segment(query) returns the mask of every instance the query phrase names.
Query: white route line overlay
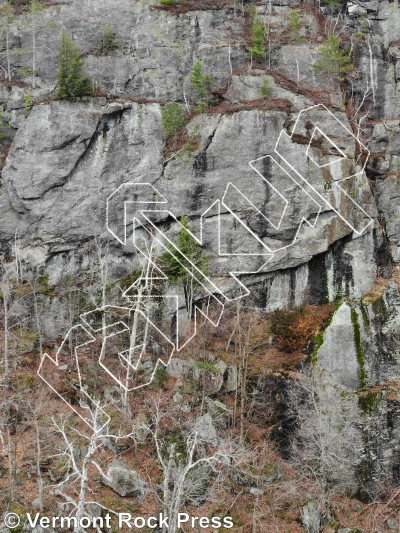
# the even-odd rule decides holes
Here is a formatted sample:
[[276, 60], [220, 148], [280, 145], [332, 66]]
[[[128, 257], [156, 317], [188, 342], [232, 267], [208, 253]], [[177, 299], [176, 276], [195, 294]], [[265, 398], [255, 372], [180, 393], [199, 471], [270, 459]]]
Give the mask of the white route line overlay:
[[[328, 108], [322, 104], [319, 104], [305, 109], [299, 113], [293, 129], [292, 135], [290, 137], [283, 129], [280, 133], [274, 151], [287, 165], [307, 186], [311, 188], [318, 198], [338, 215], [357, 235], [361, 235], [373, 222], [372, 217], [339, 185], [343, 182], [358, 175], [363, 174], [370, 155], [370, 151]], [[310, 112], [312, 110], [323, 110], [327, 112], [333, 120], [337, 122], [355, 141], [366, 155], [364, 163], [357, 172], [334, 182], [333, 186], [343, 193], [353, 205], [353, 207], [361, 211], [365, 217], [366, 221], [361, 229], [355, 228], [347, 218], [342, 215], [335, 206], [334, 206], [310, 184], [308, 180], [285, 158], [284, 153], [279, 150], [279, 146], [283, 138], [292, 139], [302, 115]], [[332, 166], [343, 161], [344, 159], [348, 159], [346, 155], [327, 134], [322, 131], [319, 127], [315, 126], [306, 151], [307, 156], [312, 160], [314, 164], [320, 168], [328, 166]], [[309, 155], [313, 139], [315, 135], [316, 131], [320, 132], [334, 147], [344, 158], [337, 158], [333, 161], [321, 166]], [[302, 189], [302, 184], [298, 183]]]
[[[135, 307], [103, 306], [80, 315], [81, 324], [71, 327], [56, 353], [54, 358], [45, 353], [36, 374], [91, 428], [90, 420], [86, 418], [45, 379], [42, 370], [47, 362], [51, 363], [53, 370], [60, 367], [59, 355], [64, 345], [76, 330], [83, 332], [88, 340], [74, 347], [74, 355], [79, 378], [80, 392], [92, 402], [97, 402], [87, 394], [82, 386], [82, 376], [80, 370], [78, 349], [97, 341], [93, 333], [98, 333], [102, 328], [93, 329], [85, 318], [93, 312], [105, 313], [109, 309], [117, 309], [132, 313], [139, 313], [171, 347], [171, 351], [166, 361], [158, 358], [148, 382], [129, 388], [104, 364], [104, 356], [102, 349], [98, 360], [99, 364], [120, 387], [127, 392], [149, 385], [152, 381], [159, 364], [168, 365], [176, 351], [182, 350], [197, 334], [197, 318], [198, 312], [217, 328], [223, 315], [225, 304], [215, 296], [215, 292], [227, 302], [243, 298], [249, 294], [249, 289], [239, 280], [238, 275], [259, 273], [272, 258], [276, 252], [294, 245], [297, 241], [298, 235], [304, 221], [311, 227], [315, 227], [321, 211], [321, 205], [315, 216], [314, 222], [302, 218], [292, 243], [273, 251], [258, 237], [229, 206], [225, 200], [230, 187], [275, 229], [279, 230], [284, 219], [289, 202], [255, 167], [256, 163], [268, 157], [312, 200], [316, 203], [305, 187], [310, 188], [319, 199], [332, 210], [358, 235], [362, 233], [372, 224], [373, 218], [340, 187], [340, 183], [364, 172], [370, 152], [350, 130], [329, 110], [324, 105], [319, 104], [300, 111], [290, 137], [283, 129], [280, 133], [274, 151], [287, 166], [300, 180], [296, 180], [271, 156], [264, 156], [249, 162], [250, 166], [286, 204], [279, 221], [276, 225], [252, 203], [250, 199], [230, 181], [221, 200], [217, 200], [200, 216], [200, 238], [196, 237], [191, 231], [187, 230], [199, 245], [204, 246], [203, 228], [207, 213], [213, 209], [217, 209], [217, 226], [218, 257], [252, 257], [266, 256], [267, 260], [256, 270], [230, 270], [228, 273], [244, 292], [235, 297], [229, 297], [187, 257], [175, 245], [148, 217], [152, 214], [167, 214], [180, 224], [174, 214], [168, 210], [148, 209], [139, 209], [139, 213], [148, 226], [152, 228], [153, 234], [135, 216], [131, 221], [134, 227], [133, 242], [136, 252], [145, 256], [148, 261], [152, 261], [135, 242], [135, 230], [139, 228], [151, 236], [162, 248], [170, 253], [204, 290], [208, 302], [206, 311], [195, 304], [193, 333], [182, 345], [179, 340], [179, 312], [176, 313], [176, 342], [174, 342], [151, 321], [143, 312]], [[366, 156], [364, 164], [358, 172], [334, 182], [334, 186], [338, 187], [364, 216], [365, 221], [361, 230], [356, 228], [324, 197], [309, 182], [285, 157], [280, 147], [282, 138], [292, 140], [302, 114], [307, 113], [313, 110], [322, 110], [330, 115], [362, 149]], [[132, 205], [167, 204], [168, 200], [149, 182], [134, 183], [128, 182], [119, 187], [108, 197], [106, 206], [107, 229], [120, 244], [126, 245], [128, 221], [127, 206]], [[261, 247], [262, 251], [255, 253], [227, 253], [221, 251], [221, 204]], [[304, 154], [319, 168], [334, 165], [348, 159], [346, 155], [324, 131], [315, 126]], [[310, 151], [316, 132], [323, 136], [341, 154], [322, 166], [312, 158]], [[122, 239], [110, 222], [111, 204], [121, 192], [133, 193], [136, 199], [123, 201], [123, 235]], [[129, 291], [141, 282], [157, 279], [167, 279], [165, 273], [157, 266], [160, 277], [139, 277], [122, 295], [131, 302], [139, 297], [128, 295]], [[140, 355], [135, 365], [124, 356], [126, 352], [132, 353], [132, 348], [117, 353], [132, 371], [137, 371], [146, 345], [138, 345], [133, 348], [141, 348]], [[108, 339], [130, 329], [126, 322], [119, 320], [104, 328], [110, 330], [120, 324], [122, 329], [109, 335], [103, 335], [103, 345]], [[154, 296], [146, 295], [141, 298], [175, 299], [177, 312], [179, 308], [179, 295]], [[211, 300], [219, 309], [216, 319], [212, 319], [209, 310]], [[193, 270], [189, 271], [179, 258], [183, 256]], [[104, 426], [110, 421], [110, 417], [104, 410], [100, 409], [106, 420]], [[142, 199], [150, 192], [149, 200]]]

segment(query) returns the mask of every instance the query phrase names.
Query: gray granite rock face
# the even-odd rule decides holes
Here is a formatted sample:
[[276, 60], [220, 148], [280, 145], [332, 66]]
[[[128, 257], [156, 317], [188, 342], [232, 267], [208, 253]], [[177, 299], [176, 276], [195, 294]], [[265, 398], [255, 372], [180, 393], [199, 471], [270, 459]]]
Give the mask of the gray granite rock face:
[[[395, 383], [400, 373], [400, 346], [398, 338], [399, 324], [398, 312], [399, 292], [397, 285], [392, 282], [382, 295], [371, 293], [363, 300], [359, 306], [343, 304], [338, 308], [324, 334], [322, 344], [314, 356], [317, 367], [323, 371], [322, 378], [319, 384], [319, 394], [322, 410], [326, 407], [323, 401], [325, 387], [334, 382], [336, 389], [336, 400], [339, 404], [349, 397], [353, 398], [353, 415], [358, 421], [353, 428], [363, 445], [362, 459], [356, 470], [364, 486], [373, 492], [376, 480], [391, 479], [395, 483], [399, 482], [398, 464], [400, 457], [399, 441], [400, 435], [400, 426], [396, 413], [399, 403], [391, 388], [390, 383]], [[347, 415], [343, 412], [343, 425]]]
[[[327, 302], [339, 298], [345, 301], [326, 330], [317, 360], [329, 379], [345, 393], [357, 395], [364, 388], [398, 378], [400, 361], [398, 341], [400, 299], [395, 283], [377, 300], [361, 304], [359, 300], [373, 289], [376, 278], [391, 276], [392, 263], [400, 263], [399, 223], [400, 113], [398, 57], [399, 5], [388, 1], [348, 2], [346, 24], [350, 33], [363, 32], [353, 42], [358, 76], [351, 79], [355, 107], [365, 95], [366, 117], [346, 115], [338, 86], [316, 76], [312, 65], [318, 57], [323, 38], [288, 42], [268, 48], [270, 68], [283, 74], [285, 79], [268, 72], [273, 98], [285, 101], [272, 107], [255, 105], [195, 116], [187, 126], [187, 137], [195, 140], [193, 149], [164, 155], [161, 106], [168, 101], [193, 104], [194, 95], [188, 80], [195, 57], [203, 60], [204, 70], [214, 78], [216, 88], [227, 89], [221, 100], [230, 105], [260, 99], [264, 70], [250, 69], [241, 15], [233, 9], [198, 11], [177, 15], [156, 9], [153, 0], [74, 0], [54, 2], [45, 12], [39, 23], [36, 87], [33, 91], [33, 110], [25, 108], [30, 87], [1, 87], [0, 101], [14, 132], [2, 179], [0, 194], [0, 253], [10, 256], [16, 230], [21, 240], [21, 257], [26, 271], [51, 273], [50, 283], [57, 283], [68, 273], [75, 274], [89, 268], [85, 245], [95, 237], [106, 238], [106, 200], [123, 183], [151, 182], [168, 200], [168, 207], [176, 217], [189, 213], [194, 230], [198, 232], [200, 216], [234, 184], [276, 221], [282, 212], [282, 198], [268, 190], [248, 162], [263, 157], [256, 168], [289, 199], [289, 207], [279, 231], [252, 217], [247, 205], [238, 203], [236, 208], [262, 236], [262, 242], [277, 251], [269, 262], [260, 257], [234, 260], [236, 269], [259, 271], [243, 278], [247, 286], [251, 287], [259, 308], [266, 310]], [[306, 197], [303, 190], [275, 164], [284, 164], [274, 151], [280, 131], [291, 136], [299, 111], [318, 103], [314, 93], [303, 88], [329, 89], [334, 114], [349, 131], [364, 127], [371, 156], [364, 175], [346, 180], [347, 204], [333, 185], [356, 170], [357, 148], [342, 131], [333, 131], [337, 144], [354, 162], [337, 163], [332, 170], [310, 164], [310, 156], [321, 158], [317, 148], [306, 153], [307, 128], [305, 123], [295, 139], [284, 138], [283, 155], [316, 189]], [[360, 398], [360, 419], [371, 440], [366, 452], [369, 484], [388, 475], [397, 480], [399, 425], [395, 416], [397, 404], [389, 398]], [[68, 30], [83, 51], [86, 69], [103, 93], [82, 103], [47, 102], [54, 92], [57, 69], [57, 50], [62, 26]], [[224, 251], [254, 253], [254, 245], [226, 210], [222, 212]], [[356, 234], [333, 210], [343, 208], [348, 221], [358, 217], [351, 199], [358, 202], [375, 221], [363, 235]], [[237, 370], [229, 367], [219, 370], [208, 393], [236, 390]], [[110, 253], [115, 269], [126, 273], [132, 264], [132, 246], [123, 248], [113, 241]], [[106, 22], [115, 30], [120, 49], [106, 56], [99, 55], [102, 26]], [[227, 275], [231, 259], [218, 258], [210, 266], [212, 276], [229, 292], [233, 282]], [[271, 31], [286, 25], [291, 2], [272, 2]], [[20, 22], [12, 35], [12, 46], [31, 49], [31, 27]], [[174, 359], [167, 371], [177, 379], [196, 370], [194, 362]], [[214, 213], [206, 217], [205, 236], [209, 251], [215, 244]], [[310, 36], [317, 30], [316, 20], [302, 13], [301, 37]], [[22, 54], [16, 63], [22, 81], [31, 82], [31, 75], [21, 73], [21, 68], [31, 67], [31, 54]], [[290, 246], [303, 218], [312, 223], [321, 207], [316, 227], [302, 223], [296, 244]], [[167, 216], [157, 219], [171, 234], [175, 231]], [[49, 335], [56, 338], [58, 325], [55, 319]], [[46, 317], [56, 317], [57, 311], [49, 306]], [[264, 6], [258, 6], [259, 14], [270, 16]], [[330, 129], [326, 117], [318, 125]], [[357, 345], [354, 319], [361, 338]]]
[[[35, 107], [17, 133], [10, 151], [8, 162], [3, 171], [4, 187], [8, 194], [1, 200], [10, 202], [12, 209], [20, 215], [21, 224], [20, 235], [35, 233], [49, 246], [100, 234], [104, 231], [106, 198], [123, 182], [157, 174], [161, 141], [159, 106], [155, 104], [142, 107], [138, 104], [101, 106], [97, 105], [55, 103]], [[141, 149], [146, 137], [149, 147], [145, 150]], [[8, 214], [4, 208], [1, 215], [6, 219]]]
[[[167, 208], [177, 217], [190, 213], [195, 232], [201, 216], [217, 200], [222, 200], [231, 183], [240, 191], [245, 191], [253, 205], [263, 205], [267, 214], [278, 219], [283, 212], [284, 201], [267, 189], [264, 179], [248, 165], [259, 156], [275, 157], [259, 171], [290, 201], [278, 230], [265, 224], [263, 242], [272, 250], [283, 249], [270, 259], [259, 254], [258, 244], [227, 211], [222, 210], [221, 252], [231, 254], [240, 253], [232, 267], [231, 259], [220, 257], [212, 264], [214, 276], [223, 276], [227, 268], [272, 273], [298, 267], [298, 297], [300, 301], [307, 285], [304, 267], [313, 257], [327, 252], [333, 245], [351, 234], [351, 227], [333, 215], [322, 199], [318, 202], [306, 193], [278, 165], [279, 158], [274, 152], [275, 143], [287, 117], [285, 112], [252, 110], [226, 115], [199, 116], [188, 126], [189, 136], [194, 130], [200, 139], [200, 147], [183, 158], [178, 154], [163, 165], [162, 151], [163, 143], [160, 106], [156, 104], [139, 104], [127, 103], [104, 105], [94, 99], [90, 104], [70, 104], [54, 103], [34, 108], [16, 134], [3, 175], [5, 194], [2, 198], [2, 240], [11, 239], [17, 228], [23, 243], [28, 239], [32, 249], [32, 234], [36, 235], [36, 256], [31, 259], [35, 266], [56, 261], [60, 252], [80, 249], [81, 242], [105, 234], [106, 200], [121, 183], [146, 181], [153, 184], [168, 201]], [[203, 229], [204, 240], [215, 255], [215, 226], [206, 219]], [[285, 289], [273, 283], [278, 293], [271, 288], [270, 307], [280, 307], [286, 300]], [[359, 293], [369, 289], [374, 277], [361, 275], [355, 290]], [[375, 213], [371, 194], [360, 184], [360, 200], [364, 199], [371, 214]], [[354, 268], [366, 264], [356, 260], [365, 248], [354, 241], [350, 262], [354, 259]], [[301, 144], [292, 144], [293, 157], [302, 162], [304, 148]], [[313, 219], [321, 208], [319, 218], [314, 227], [301, 222], [306, 217]], [[233, 210], [239, 211], [243, 207], [228, 198]], [[324, 193], [328, 202], [336, 202], [334, 193]], [[223, 284], [228, 290], [232, 281], [228, 277]], [[255, 221], [252, 229], [257, 229], [259, 222]], [[369, 244], [368, 235], [361, 238]], [[129, 246], [122, 252], [129, 253]]]
[[[182, 85], [190, 72], [194, 57], [199, 57], [213, 76], [218, 86], [224, 86], [230, 74], [229, 56], [233, 68], [237, 68], [246, 56], [241, 39], [229, 39], [230, 32], [240, 32], [240, 20], [227, 10], [211, 12], [195, 11], [176, 17], [167, 12], [155, 9], [157, 3], [150, 0], [131, 1], [127, 0], [103, 0], [99, 2], [75, 0], [67, 3], [62, 2], [47, 9], [40, 21], [38, 44], [44, 46], [37, 59], [37, 83], [39, 87], [54, 88], [57, 71], [57, 53], [62, 27], [70, 32], [84, 53], [87, 72], [92, 76], [96, 87], [104, 88], [115, 94], [126, 94], [137, 97], [169, 99], [183, 99]], [[106, 23], [115, 30], [119, 48], [111, 55], [105, 56], [99, 55], [102, 36], [102, 26]], [[17, 34], [22, 48], [31, 49], [32, 33], [30, 27], [22, 27]], [[31, 54], [24, 54], [18, 58], [24, 66], [31, 67]]]
[[[155, 104], [121, 104], [110, 107], [99, 99], [86, 104], [52, 104], [35, 107], [20, 126], [9, 156], [10, 164], [4, 170], [4, 188], [7, 194], [2, 197], [2, 240], [7, 240], [18, 229], [21, 235], [38, 234], [37, 255], [27, 252], [28, 259], [38, 266], [45, 261], [52, 264], [61, 251], [79, 247], [80, 241], [105, 232], [105, 199], [121, 182], [145, 180], [155, 184], [169, 200], [168, 208], [178, 217], [187, 212], [196, 217], [222, 196], [230, 180], [242, 190], [253, 191], [252, 200], [261, 201], [264, 194], [247, 163], [263, 155], [272, 154], [278, 136], [284, 124], [294, 120], [294, 112], [313, 102], [281, 87], [271, 76], [274, 97], [291, 99], [294, 106], [293, 112], [251, 110], [227, 115], [198, 116], [188, 127], [189, 134], [201, 136], [200, 148], [184, 158], [177, 156], [163, 164], [162, 149], [163, 145], [159, 107]], [[38, 96], [47, 88], [54, 86], [58, 32], [54, 28], [53, 20], [69, 29], [86, 54], [86, 66], [97, 85], [127, 96], [183, 100], [184, 88], [190, 98], [190, 84], [186, 83], [195, 56], [203, 59], [205, 71], [212, 75], [217, 86], [228, 84], [227, 99], [233, 102], [258, 98], [263, 76], [235, 76], [229, 82], [231, 70], [247, 59], [240, 31], [242, 20], [233, 10], [197, 11], [178, 16], [156, 9], [151, 1], [131, 2], [118, 0], [118, 9], [113, 9], [116, 0], [96, 3], [87, 0], [78, 3], [61, 4], [47, 9], [40, 23], [39, 35], [48, 47], [38, 54]], [[306, 263], [351, 233], [350, 228], [333, 217], [325, 206], [316, 229], [303, 226], [304, 237], [299, 244], [276, 256], [264, 270], [273, 272], [300, 267], [298, 293], [303, 293], [307, 283], [302, 274]], [[312, 84], [310, 53], [318, 53], [307, 42], [284, 46], [276, 65], [292, 78], [295, 65], [301, 75], [297, 82]], [[280, 233], [287, 233], [283, 243], [280, 236], [269, 233], [275, 247], [288, 243], [297, 230], [300, 211], [306, 200], [293, 186], [291, 191], [287, 190], [293, 209]], [[98, 50], [104, 21], [115, 29], [120, 48], [109, 56], [98, 56]], [[24, 106], [24, 91], [12, 89], [10, 97], [3, 96], [11, 114]], [[231, 241], [251, 252], [241, 235], [227, 219], [228, 249]], [[293, 144], [290, 148], [293, 158], [305, 173], [304, 146]], [[288, 297], [279, 290], [270, 304], [275, 307], [287, 303]], [[21, 26], [19, 36], [23, 45], [31, 39], [30, 26]], [[276, 6], [276, 16], [287, 25], [285, 10]], [[215, 267], [216, 274], [226, 269], [225, 261], [219, 260]], [[304, 17], [306, 32], [314, 31], [310, 17]], [[267, 210], [282, 208], [273, 196]], [[361, 200], [374, 209], [364, 192]], [[262, 265], [261, 259], [252, 261], [256, 269]], [[346, 123], [346, 117], [342, 112], [339, 119]], [[307, 68], [301, 63], [308, 60]]]
[[357, 360], [357, 354], [354, 336], [354, 328], [352, 323], [351, 308], [346, 304], [342, 304], [336, 312], [330, 325], [325, 332], [324, 337], [324, 342], [318, 353], [318, 363], [320, 367], [329, 373], [334, 381], [341, 385], [344, 390], [355, 391], [359, 389], [359, 364]]

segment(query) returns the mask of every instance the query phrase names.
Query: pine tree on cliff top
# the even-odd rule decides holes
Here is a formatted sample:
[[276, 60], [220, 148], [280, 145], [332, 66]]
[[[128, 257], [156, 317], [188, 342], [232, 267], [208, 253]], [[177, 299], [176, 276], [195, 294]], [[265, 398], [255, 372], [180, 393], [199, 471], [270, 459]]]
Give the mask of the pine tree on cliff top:
[[92, 82], [89, 76], [83, 70], [83, 61], [79, 47], [75, 44], [71, 36], [65, 30], [62, 35], [59, 50], [59, 70], [57, 80], [57, 87], [56, 98], [63, 100], [72, 100], [76, 98], [89, 95], [93, 88]]

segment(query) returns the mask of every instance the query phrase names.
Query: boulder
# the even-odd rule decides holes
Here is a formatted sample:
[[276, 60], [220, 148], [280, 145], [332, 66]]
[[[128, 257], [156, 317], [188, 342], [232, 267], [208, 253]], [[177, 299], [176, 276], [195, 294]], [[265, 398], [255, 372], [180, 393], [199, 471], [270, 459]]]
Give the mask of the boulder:
[[126, 497], [143, 498], [146, 490], [146, 483], [137, 472], [119, 463], [113, 463], [109, 468], [107, 472], [107, 476], [103, 476], [102, 482], [116, 492], [119, 496]]
[[223, 387], [224, 392], [233, 392], [237, 390], [238, 384], [238, 373], [237, 366], [235, 365], [228, 365], [225, 374], [225, 379]]
[[213, 423], [212, 417], [208, 412], [196, 419], [194, 430], [198, 434], [198, 439], [206, 443], [213, 445], [217, 445], [219, 441], [216, 428]]
[[194, 364], [192, 360], [187, 360], [176, 358], [172, 358], [170, 362], [166, 368], [168, 375], [174, 378], [181, 380], [187, 377], [192, 370], [193, 370]]
[[310, 500], [302, 509], [302, 523], [307, 533], [320, 533], [321, 517], [318, 509], [318, 505], [314, 502]]
[[205, 404], [208, 412], [211, 416], [213, 421], [217, 426], [222, 427], [227, 427], [231, 422], [233, 415], [232, 410], [223, 403], [217, 400], [213, 400], [209, 398], [205, 398]]
[[173, 401], [182, 412], [187, 413], [191, 412], [191, 407], [189, 403], [184, 400], [184, 397], [178, 390], [173, 397]]
[[198, 361], [195, 369], [194, 376], [195, 380], [199, 385], [206, 395], [211, 395], [216, 394], [221, 391], [224, 383], [224, 378], [227, 367], [223, 360], [219, 360], [214, 363], [205, 363]]
[[255, 487], [251, 487], [249, 491], [249, 493], [255, 496], [260, 496], [264, 494], [264, 491], [262, 489]]
[[347, 6], [347, 8], [349, 16], [356, 16], [365, 15], [367, 12], [367, 10], [359, 5], [355, 3], [351, 2], [349, 2]]

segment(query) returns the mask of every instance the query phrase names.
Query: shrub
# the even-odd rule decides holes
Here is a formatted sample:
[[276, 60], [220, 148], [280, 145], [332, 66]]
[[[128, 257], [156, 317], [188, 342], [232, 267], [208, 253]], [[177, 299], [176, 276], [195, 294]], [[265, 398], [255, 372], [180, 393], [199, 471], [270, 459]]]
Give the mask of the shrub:
[[191, 75], [189, 79], [196, 94], [196, 112], [199, 113], [203, 112], [206, 109], [213, 104], [215, 100], [212, 96], [212, 90], [214, 82], [211, 76], [207, 74], [204, 74], [202, 61], [197, 58], [192, 68]]
[[158, 363], [157, 367], [156, 368], [152, 382], [152, 387], [157, 389], [162, 388], [163, 388], [168, 378], [168, 375], [166, 367], [161, 363]]
[[74, 42], [70, 35], [65, 30], [62, 35], [59, 51], [59, 70], [57, 80], [57, 87], [56, 98], [62, 100], [71, 100], [88, 95], [92, 92], [93, 87], [91, 79], [83, 70], [83, 61], [79, 47]]
[[349, 47], [343, 48], [339, 38], [333, 34], [329, 34], [326, 42], [321, 48], [321, 54], [319, 59], [313, 64], [313, 68], [332, 79], [343, 81], [346, 75], [350, 73], [353, 69], [353, 66]]
[[219, 370], [218, 366], [212, 363], [199, 360], [199, 361], [196, 362], [196, 366], [201, 370], [205, 372], [212, 373], [217, 373]]
[[261, 18], [256, 15], [253, 20], [251, 31], [251, 41], [252, 45], [250, 49], [251, 57], [254, 58], [264, 58], [265, 54], [265, 39], [266, 31], [265, 26]]
[[23, 375], [19, 375], [14, 378], [13, 383], [12, 383], [16, 390], [21, 391], [30, 391], [34, 390], [37, 385], [36, 377], [30, 374], [25, 374]]
[[12, 129], [10, 125], [5, 121], [4, 117], [3, 112], [0, 111], [0, 141], [9, 137], [9, 135]]
[[39, 285], [46, 286], [48, 286], [49, 282], [49, 274], [42, 274], [37, 277], [37, 281]]
[[319, 306], [309, 306], [294, 310], [276, 310], [269, 316], [270, 324], [270, 331], [277, 337], [279, 348], [288, 353], [306, 350], [308, 344], [312, 339], [318, 335], [326, 322], [330, 319], [335, 309], [333, 305], [323, 305]]
[[191, 134], [185, 137], [185, 143], [181, 146], [180, 151], [177, 157], [182, 160], [182, 161], [185, 166], [189, 165], [192, 160], [193, 152], [199, 149], [201, 141], [201, 134], [199, 129], [195, 128]]
[[340, 7], [341, 9], [342, 4], [340, 0], [325, 0], [324, 3], [329, 9], [334, 10], [338, 10]]
[[33, 106], [34, 101], [33, 97], [33, 93], [32, 91], [28, 91], [24, 96], [24, 107], [27, 112], [31, 110]]
[[172, 135], [181, 129], [186, 125], [187, 121], [185, 114], [181, 108], [179, 104], [174, 102], [165, 105], [162, 109], [162, 125], [165, 136], [168, 139]]
[[369, 31], [369, 25], [368, 20], [365, 14], [364, 13], [360, 15], [359, 19], [360, 25], [359, 24], [359, 29], [354, 35], [355, 39], [359, 41], [361, 41], [365, 40], [365, 38]]
[[290, 12], [289, 17], [289, 26], [290, 32], [292, 36], [297, 41], [300, 37], [300, 30], [302, 27], [302, 21], [300, 17], [299, 11], [295, 10], [294, 10]]
[[109, 24], [104, 24], [102, 27], [102, 40], [101, 44], [100, 51], [102, 55], [107, 55], [112, 53], [120, 48], [120, 44], [116, 39], [116, 33]]
[[260, 89], [261, 94], [264, 96], [271, 96], [273, 92], [273, 89], [271, 85], [270, 80], [268, 76], [264, 76], [262, 85]]

